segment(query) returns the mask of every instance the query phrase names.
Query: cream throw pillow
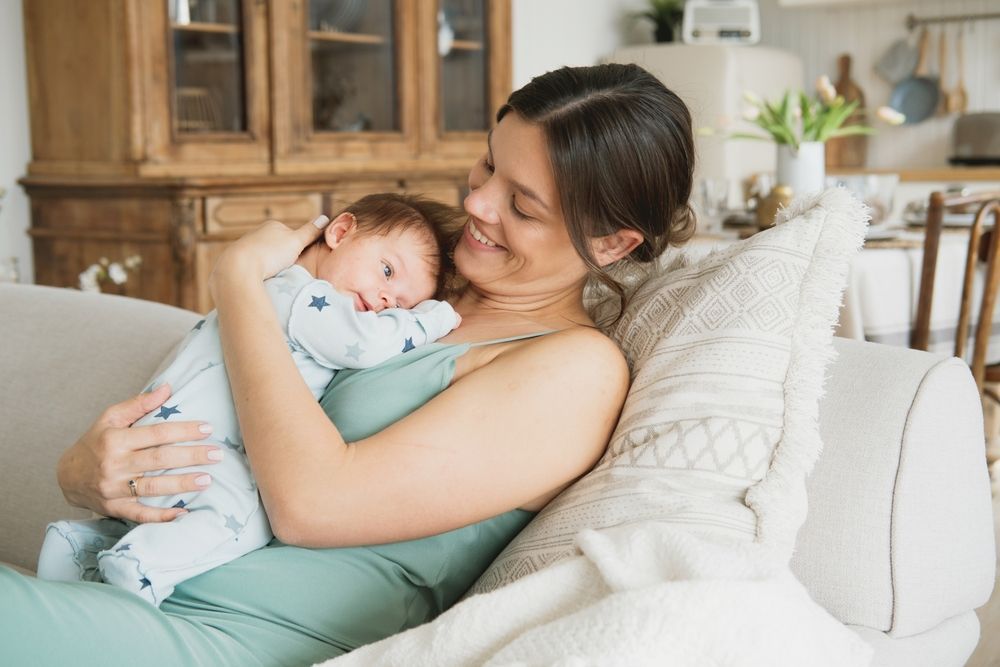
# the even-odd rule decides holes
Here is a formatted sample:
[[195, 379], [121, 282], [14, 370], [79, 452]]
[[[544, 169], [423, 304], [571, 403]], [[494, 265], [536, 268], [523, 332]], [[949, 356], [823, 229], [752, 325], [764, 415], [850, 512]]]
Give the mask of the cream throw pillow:
[[825, 369], [833, 354], [831, 340], [851, 257], [863, 245], [868, 211], [845, 190], [839, 189], [796, 201], [779, 215], [779, 226], [690, 263], [685, 255], [639, 285], [624, 316], [607, 332], [620, 344], [632, 368], [632, 383], [620, 420], [606, 452], [595, 468], [556, 498], [502, 552], [469, 593], [489, 591], [575, 554], [574, 537], [582, 528], [596, 529], [646, 520], [660, 521], [702, 533], [715, 533], [764, 543], [789, 560], [796, 534], [806, 515], [805, 479], [821, 450], [817, 419]]

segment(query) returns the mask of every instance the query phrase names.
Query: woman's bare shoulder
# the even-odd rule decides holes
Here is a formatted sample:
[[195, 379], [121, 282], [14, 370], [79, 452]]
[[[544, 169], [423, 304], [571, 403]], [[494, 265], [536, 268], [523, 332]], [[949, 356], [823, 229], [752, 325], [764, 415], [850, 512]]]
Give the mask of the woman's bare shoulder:
[[545, 368], [549, 372], [554, 372], [560, 377], [574, 381], [588, 381], [613, 382], [617, 385], [627, 387], [629, 372], [624, 355], [614, 342], [595, 327], [576, 326], [527, 340], [525, 344], [511, 351], [510, 362], [528, 368]]

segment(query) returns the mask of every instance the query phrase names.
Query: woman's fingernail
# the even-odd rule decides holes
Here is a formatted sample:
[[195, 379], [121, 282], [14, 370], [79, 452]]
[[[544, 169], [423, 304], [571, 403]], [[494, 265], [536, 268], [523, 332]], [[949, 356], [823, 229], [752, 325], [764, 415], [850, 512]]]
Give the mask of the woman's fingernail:
[[213, 428], [211, 424], [203, 423], [198, 426], [199, 431], [204, 434], [210, 434], [213, 432]]
[[206, 474], [202, 474], [195, 478], [195, 482], [197, 486], [206, 487], [208, 486], [213, 482], [210, 476]]
[[315, 219], [312, 224], [319, 229], [323, 229], [330, 223], [330, 219], [327, 215], [321, 215]]
[[207, 456], [208, 459], [216, 461], [221, 461], [224, 457], [224, 452], [219, 449], [213, 449], [208, 451]]

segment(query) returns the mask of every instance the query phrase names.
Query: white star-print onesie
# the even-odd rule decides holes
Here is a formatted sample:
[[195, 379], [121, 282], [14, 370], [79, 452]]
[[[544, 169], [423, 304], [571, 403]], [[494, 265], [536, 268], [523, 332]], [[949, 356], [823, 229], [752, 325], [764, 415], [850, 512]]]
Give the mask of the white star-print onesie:
[[[136, 524], [110, 519], [50, 523], [39, 558], [38, 576], [43, 579], [104, 581], [132, 591], [157, 606], [171, 594], [177, 584], [267, 544], [273, 538], [245, 454], [222, 355], [217, 316], [214, 310], [191, 331], [166, 369], [154, 379], [149, 388], [168, 382], [174, 391], [165, 404], [137, 421], [136, 426], [192, 419], [213, 425], [212, 439], [228, 448], [222, 461], [210, 466], [174, 470], [169, 472], [208, 472], [213, 482], [204, 491], [159, 498], [142, 498], [142, 503], [157, 507], [184, 507], [189, 511], [171, 522]], [[278, 315], [295, 363], [314, 396], [319, 399], [337, 369], [366, 368], [444, 336], [457, 325], [457, 314], [446, 302], [425, 301], [411, 310], [389, 309], [378, 312], [356, 312], [353, 299], [336, 291], [330, 283], [315, 279], [305, 268], [294, 265], [264, 283]]]

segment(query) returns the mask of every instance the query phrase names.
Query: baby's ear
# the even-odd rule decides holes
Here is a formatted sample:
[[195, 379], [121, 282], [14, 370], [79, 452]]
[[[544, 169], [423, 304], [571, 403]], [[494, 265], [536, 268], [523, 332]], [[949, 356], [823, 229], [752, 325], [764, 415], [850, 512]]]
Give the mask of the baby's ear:
[[338, 246], [346, 237], [357, 229], [357, 220], [353, 213], [345, 212], [339, 215], [328, 225], [324, 231], [324, 238], [327, 245], [332, 249]]

